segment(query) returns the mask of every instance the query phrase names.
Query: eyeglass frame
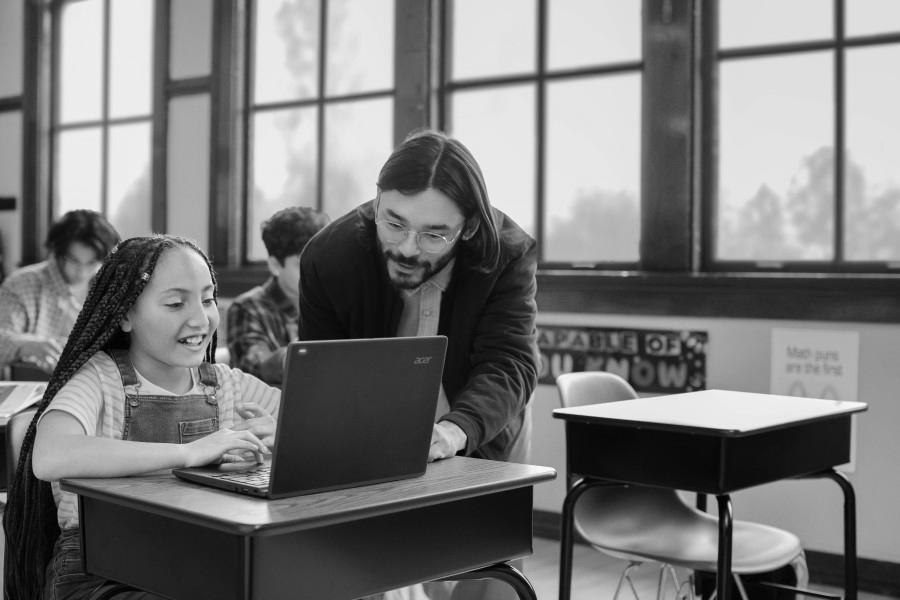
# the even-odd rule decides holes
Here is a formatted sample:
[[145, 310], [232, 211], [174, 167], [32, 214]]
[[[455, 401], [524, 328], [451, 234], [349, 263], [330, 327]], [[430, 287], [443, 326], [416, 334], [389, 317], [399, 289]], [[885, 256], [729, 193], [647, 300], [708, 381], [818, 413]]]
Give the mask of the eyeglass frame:
[[[401, 230], [397, 230], [392, 233], [403, 234], [401, 239], [390, 244], [398, 245], [404, 242], [409, 237], [410, 233], [415, 234], [415, 239], [416, 247], [421, 251], [428, 254], [440, 254], [453, 246], [459, 239], [465, 228], [465, 222], [451, 239], [445, 235], [429, 231], [418, 231], [404, 226], [399, 222], [384, 218], [378, 218], [378, 210], [380, 206], [380, 192], [375, 200], [374, 213], [374, 222], [377, 226], [382, 223], [391, 223], [405, 227]], [[420, 243], [420, 236], [424, 235], [443, 240], [445, 246], [439, 250], [428, 250], [422, 247]]]

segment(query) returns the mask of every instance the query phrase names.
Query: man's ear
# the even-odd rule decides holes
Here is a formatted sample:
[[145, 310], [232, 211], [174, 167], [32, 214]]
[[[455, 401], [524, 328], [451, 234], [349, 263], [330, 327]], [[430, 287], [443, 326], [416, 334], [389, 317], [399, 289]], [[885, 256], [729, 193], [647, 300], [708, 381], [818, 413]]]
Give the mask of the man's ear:
[[479, 228], [480, 223], [474, 220], [467, 224], [465, 229], [462, 235], [462, 240], [466, 241], [470, 240], [477, 232]]
[[121, 319], [120, 323], [120, 327], [123, 332], [128, 333], [132, 332], [132, 325], [129, 318], [126, 316]]

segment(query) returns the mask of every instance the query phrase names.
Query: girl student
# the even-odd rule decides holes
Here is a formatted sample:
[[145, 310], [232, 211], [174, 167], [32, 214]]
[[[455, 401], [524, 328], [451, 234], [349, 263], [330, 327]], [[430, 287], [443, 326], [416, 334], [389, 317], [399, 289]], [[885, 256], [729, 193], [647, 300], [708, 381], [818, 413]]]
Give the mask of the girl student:
[[4, 597], [24, 600], [100, 598], [130, 599], [155, 597], [82, 572], [76, 496], [60, 490], [58, 480], [65, 477], [116, 477], [245, 458], [269, 452], [281, 391], [237, 369], [213, 363], [219, 314], [216, 304], [216, 279], [208, 258], [193, 242], [170, 235], [129, 238], [117, 246], [98, 272], [24, 440], [15, 479], [10, 488], [3, 524], [6, 534]]

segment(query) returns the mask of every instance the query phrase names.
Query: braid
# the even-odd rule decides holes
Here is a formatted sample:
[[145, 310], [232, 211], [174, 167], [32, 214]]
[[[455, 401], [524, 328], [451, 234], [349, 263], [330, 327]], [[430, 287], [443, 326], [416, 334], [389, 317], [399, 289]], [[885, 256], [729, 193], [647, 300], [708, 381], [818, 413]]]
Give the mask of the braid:
[[[216, 290], [216, 281], [212, 266], [205, 253], [191, 241], [173, 236], [156, 235], [127, 239], [115, 247], [94, 278], [87, 297], [75, 323], [24, 438], [14, 480], [8, 491], [8, 502], [3, 515], [3, 524], [6, 536], [6, 547], [4, 563], [4, 597], [26, 600], [37, 600], [41, 596], [44, 580], [44, 570], [52, 555], [54, 543], [59, 534], [56, 509], [50, 483], [35, 478], [31, 467], [37, 422], [57, 393], [95, 353], [109, 349], [129, 347], [129, 336], [121, 331], [120, 324], [145, 288], [163, 251], [176, 246], [191, 247], [206, 260]], [[214, 332], [206, 357], [211, 362], [215, 352], [216, 336]]]

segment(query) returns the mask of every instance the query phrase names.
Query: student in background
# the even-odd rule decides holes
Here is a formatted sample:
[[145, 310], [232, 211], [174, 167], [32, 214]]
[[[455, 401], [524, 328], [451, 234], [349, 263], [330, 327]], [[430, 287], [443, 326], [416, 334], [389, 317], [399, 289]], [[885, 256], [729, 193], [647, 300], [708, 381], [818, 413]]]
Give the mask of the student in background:
[[[94, 598], [124, 586], [82, 572], [76, 497], [59, 489], [58, 480], [65, 477], [116, 477], [245, 458], [269, 451], [281, 392], [248, 374], [213, 362], [218, 320], [215, 277], [207, 256], [192, 242], [172, 236], [130, 238], [118, 245], [100, 269], [25, 438], [20, 459], [3, 518], [7, 541], [5, 559], [5, 597], [25, 600]], [[151, 594], [125, 589], [115, 599], [153, 598]]]
[[308, 242], [329, 220], [325, 214], [308, 207], [290, 207], [278, 211], [262, 224], [262, 238], [268, 254], [268, 266], [271, 276], [265, 283], [238, 296], [229, 307], [227, 313], [227, 338], [231, 365], [254, 375], [273, 385], [281, 386], [286, 345], [297, 339], [297, 309], [300, 253]]
[[[536, 339], [536, 243], [506, 215], [491, 206], [479, 165], [464, 144], [440, 132], [429, 130], [413, 133], [391, 154], [378, 176], [376, 198], [338, 219], [311, 240], [301, 257], [299, 339], [359, 338], [445, 334], [449, 340], [429, 460], [461, 455], [526, 463], [530, 429], [527, 406], [537, 381], [538, 359]], [[455, 590], [454, 598], [505, 598], [504, 590], [476, 590], [466, 581]], [[444, 596], [445, 588], [429, 590], [432, 599]], [[446, 588], [438, 582], [425, 587]]]
[[0, 287], [0, 367], [16, 362], [30, 363], [48, 374], [52, 371], [87, 294], [90, 281], [110, 251], [119, 240], [119, 235], [103, 215], [95, 211], [79, 209], [67, 212], [50, 227], [45, 244], [49, 254], [45, 261], [18, 269], [9, 275]]

